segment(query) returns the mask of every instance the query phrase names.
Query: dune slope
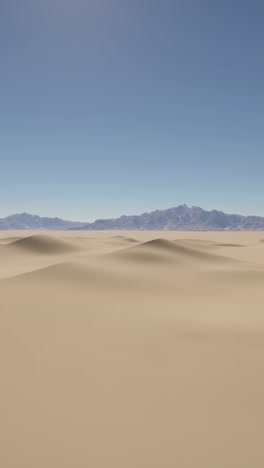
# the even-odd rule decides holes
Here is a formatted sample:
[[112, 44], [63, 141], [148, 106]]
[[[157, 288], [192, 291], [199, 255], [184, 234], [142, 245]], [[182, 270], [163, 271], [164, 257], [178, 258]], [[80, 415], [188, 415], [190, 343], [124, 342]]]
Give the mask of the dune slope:
[[112, 468], [194, 468], [260, 468], [264, 463], [263, 439], [264, 347], [264, 252], [263, 233], [226, 233], [124, 232], [116, 237], [114, 232], [82, 232], [81, 238], [75, 231], [49, 234], [2, 233], [0, 237], [0, 357], [1, 379], [0, 465], [9, 468], [69, 468], [75, 467]]
[[7, 248], [10, 249], [18, 249], [21, 251], [29, 252], [46, 255], [53, 254], [63, 254], [80, 250], [77, 246], [66, 241], [61, 239], [52, 238], [52, 236], [40, 234], [36, 235], [32, 235], [24, 238], [19, 238], [10, 243], [8, 243]]

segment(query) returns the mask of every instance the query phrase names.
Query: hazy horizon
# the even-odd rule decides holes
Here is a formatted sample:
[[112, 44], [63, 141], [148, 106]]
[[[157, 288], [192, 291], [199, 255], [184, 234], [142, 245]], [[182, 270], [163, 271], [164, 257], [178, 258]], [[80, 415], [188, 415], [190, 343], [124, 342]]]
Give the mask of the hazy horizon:
[[66, 220], [72, 222], [82, 222], [92, 223], [99, 219], [115, 219], [122, 216], [139, 216], [145, 213], [151, 213], [157, 211], [163, 211], [172, 209], [184, 205], [188, 208], [200, 208], [206, 211], [211, 211], [215, 210], [218, 211], [223, 212], [228, 215], [254, 216], [260, 216], [262, 215], [257, 215], [253, 213], [248, 213], [244, 214], [240, 213], [228, 212], [221, 210], [217, 210], [214, 208], [206, 210], [202, 207], [195, 205], [190, 206], [186, 204], [181, 204], [179, 205], [172, 206], [165, 208], [160, 208], [153, 210], [148, 211], [146, 210], [139, 212], [123, 213], [118, 216], [109, 216], [108, 218], [96, 217], [93, 219], [69, 219], [64, 218], [58, 214], [54, 216], [44, 215], [37, 213], [31, 213], [27, 211], [22, 212], [18, 213], [11, 213], [4, 217], [0, 215], [0, 219], [4, 219], [10, 216], [22, 215], [25, 214], [34, 216], [38, 216], [42, 218], [58, 218]]

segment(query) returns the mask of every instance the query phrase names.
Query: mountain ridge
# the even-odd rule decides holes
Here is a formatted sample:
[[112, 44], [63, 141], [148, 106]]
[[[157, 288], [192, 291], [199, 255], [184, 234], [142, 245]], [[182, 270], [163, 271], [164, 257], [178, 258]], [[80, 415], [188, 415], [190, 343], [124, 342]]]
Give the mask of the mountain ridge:
[[91, 223], [66, 221], [60, 218], [41, 217], [37, 215], [33, 215], [26, 213], [12, 215], [5, 218], [0, 219], [0, 230], [176, 230], [210, 231], [221, 230], [264, 230], [264, 217], [256, 216], [246, 216], [234, 214], [227, 214], [222, 211], [214, 210], [208, 211], [196, 206], [178, 205], [180, 206], [162, 210], [156, 210], [149, 213], [146, 212], [140, 215], [123, 215], [119, 218], [99, 219]]
[[152, 212], [139, 215], [134, 215], [128, 216], [124, 215], [115, 219], [99, 219], [92, 223], [87, 223], [81, 230], [193, 230], [197, 231], [214, 230], [264, 230], [264, 217], [256, 216], [245, 216], [234, 214], [227, 214], [222, 211], [215, 210], [207, 211], [195, 206], [189, 207], [186, 205], [178, 205], [180, 206], [162, 210], [156, 210]]
[[86, 223], [67, 221], [57, 217], [53, 218], [47, 217], [42, 217], [24, 212], [25, 213], [11, 215], [5, 218], [0, 218], [0, 230], [63, 230], [67, 230], [70, 228], [76, 228], [84, 226]]

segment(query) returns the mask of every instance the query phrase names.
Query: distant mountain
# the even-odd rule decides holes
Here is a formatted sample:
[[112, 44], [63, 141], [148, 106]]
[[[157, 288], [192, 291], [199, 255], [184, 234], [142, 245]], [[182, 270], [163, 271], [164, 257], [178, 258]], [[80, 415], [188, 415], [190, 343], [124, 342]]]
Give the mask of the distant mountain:
[[72, 222], [63, 220], [59, 218], [40, 217], [36, 215], [32, 215], [27, 213], [18, 214], [12, 215], [0, 220], [0, 230], [62, 230], [66, 230], [72, 228], [76, 228], [78, 229], [83, 227], [86, 223]]
[[244, 216], [232, 214], [226, 214], [218, 210], [207, 211], [195, 206], [190, 208], [184, 204], [177, 207], [163, 210], [157, 210], [153, 212], [140, 215], [128, 216], [122, 216], [116, 219], [99, 219], [94, 222], [78, 228], [74, 227], [73, 229], [92, 230], [195, 230], [202, 231], [209, 230], [264, 230], [264, 217], [250, 216]]
[[157, 210], [150, 213], [145, 213], [140, 215], [126, 216], [122, 216], [116, 219], [99, 219], [92, 223], [85, 223], [66, 221], [59, 218], [52, 218], [42, 217], [25, 213], [20, 214], [16, 214], [0, 220], [0, 230], [100, 230], [191, 230], [195, 231], [236, 230], [264, 230], [264, 217], [252, 216], [244, 216], [233, 214], [225, 214], [224, 212], [215, 210], [210, 211], [206, 211], [198, 207], [189, 207], [185, 205], [180, 206], [164, 210]]

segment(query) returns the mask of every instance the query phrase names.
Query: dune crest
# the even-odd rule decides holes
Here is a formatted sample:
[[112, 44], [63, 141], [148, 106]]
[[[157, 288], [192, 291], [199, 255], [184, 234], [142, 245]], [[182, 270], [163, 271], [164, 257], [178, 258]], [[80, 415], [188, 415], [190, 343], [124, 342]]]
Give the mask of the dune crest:
[[138, 244], [138, 245], [126, 248], [113, 253], [111, 256], [119, 259], [144, 262], [161, 263], [173, 263], [177, 262], [180, 263], [184, 262], [193, 263], [191, 262], [202, 264], [210, 262], [215, 262], [219, 263], [235, 261], [234, 259], [212, 253], [207, 252], [202, 249], [190, 247], [179, 241], [178, 243], [169, 240], [158, 238]]
[[29, 252], [34, 253], [46, 255], [52, 254], [53, 255], [60, 254], [64, 254], [80, 250], [79, 247], [67, 241], [61, 239], [57, 239], [48, 235], [38, 234], [19, 239], [6, 246], [6, 248], [11, 249], [17, 249], [21, 251]]

